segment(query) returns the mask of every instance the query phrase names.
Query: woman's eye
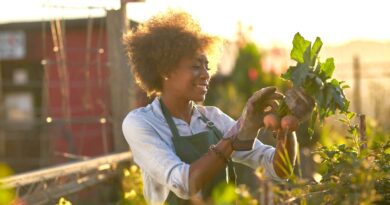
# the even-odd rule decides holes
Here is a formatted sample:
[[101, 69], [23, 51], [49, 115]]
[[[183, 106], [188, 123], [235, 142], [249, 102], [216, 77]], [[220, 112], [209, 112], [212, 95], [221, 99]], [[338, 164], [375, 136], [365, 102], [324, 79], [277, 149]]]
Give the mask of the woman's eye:
[[[202, 66], [198, 65], [200, 66], [192, 66], [193, 69], [198, 70], [202, 68]], [[210, 69], [207, 65], [205, 69], [207, 70], [211, 70]]]

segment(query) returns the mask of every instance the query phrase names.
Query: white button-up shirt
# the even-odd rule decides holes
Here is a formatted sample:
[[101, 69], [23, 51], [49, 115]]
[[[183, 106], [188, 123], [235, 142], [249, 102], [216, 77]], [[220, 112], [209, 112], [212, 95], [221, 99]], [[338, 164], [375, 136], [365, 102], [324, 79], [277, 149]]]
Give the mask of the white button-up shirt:
[[[176, 155], [172, 139], [172, 133], [162, 113], [161, 107], [158, 98], [155, 98], [153, 102], [145, 107], [139, 108], [132, 111], [126, 116], [121, 127], [132, 152], [134, 161], [141, 167], [144, 186], [144, 195], [147, 201], [152, 204], [162, 204], [166, 199], [170, 191], [174, 192], [177, 196], [185, 199], [189, 199], [189, 171], [190, 165], [184, 162]], [[198, 109], [194, 109], [190, 124], [180, 119], [172, 117], [180, 136], [188, 136], [209, 130], [205, 123], [201, 118], [200, 110], [223, 134], [227, 133], [236, 122], [231, 118], [216, 107], [210, 106], [197, 106]], [[255, 169], [259, 166], [265, 168], [267, 177], [276, 180], [280, 180], [274, 170], [272, 161], [273, 161], [275, 150], [272, 146], [265, 145], [256, 139], [255, 144], [253, 149], [249, 151], [235, 151], [232, 155], [232, 161], [244, 164]]]

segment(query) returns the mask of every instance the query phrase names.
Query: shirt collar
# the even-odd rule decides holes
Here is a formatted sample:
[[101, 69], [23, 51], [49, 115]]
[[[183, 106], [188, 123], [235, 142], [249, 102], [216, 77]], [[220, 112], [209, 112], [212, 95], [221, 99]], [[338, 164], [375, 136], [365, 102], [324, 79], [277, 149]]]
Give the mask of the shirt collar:
[[[152, 108], [153, 114], [159, 119], [164, 122], [166, 122], [165, 118], [162, 112], [160, 103], [159, 98], [160, 97], [155, 97], [155, 98], [151, 104], [150, 104]], [[192, 121], [192, 120], [201, 118], [201, 114], [200, 113], [197, 105], [195, 103], [195, 108], [193, 111], [191, 118], [191, 123]], [[187, 123], [184, 121], [180, 119], [173, 117], [172, 117], [175, 124], [178, 125], [182, 125], [182, 124], [186, 125]]]

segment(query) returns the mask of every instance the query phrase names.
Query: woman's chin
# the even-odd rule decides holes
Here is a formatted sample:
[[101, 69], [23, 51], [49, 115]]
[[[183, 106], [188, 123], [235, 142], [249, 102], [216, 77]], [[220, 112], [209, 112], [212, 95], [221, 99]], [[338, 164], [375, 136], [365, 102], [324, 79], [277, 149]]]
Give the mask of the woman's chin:
[[199, 96], [195, 97], [194, 96], [193, 101], [197, 102], [201, 102], [205, 101], [206, 95], [203, 95]]

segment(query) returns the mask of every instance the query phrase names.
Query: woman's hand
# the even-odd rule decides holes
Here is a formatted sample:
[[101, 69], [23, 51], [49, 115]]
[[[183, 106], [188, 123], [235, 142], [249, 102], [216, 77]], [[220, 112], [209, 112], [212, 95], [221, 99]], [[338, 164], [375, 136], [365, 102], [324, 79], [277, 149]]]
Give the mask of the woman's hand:
[[242, 122], [238, 138], [241, 139], [254, 139], [256, 136], [259, 129], [264, 126], [263, 121], [264, 116], [276, 109], [278, 105], [277, 101], [283, 98], [282, 94], [276, 92], [276, 87], [266, 87], [255, 92], [249, 99], [243, 111], [242, 117]]
[[283, 98], [283, 95], [277, 92], [275, 87], [268, 87], [261, 89], [254, 93], [247, 102], [247, 103], [240, 118], [237, 122], [235, 126], [226, 134], [233, 138], [233, 149], [242, 151], [243, 150], [248, 150], [252, 149], [253, 142], [257, 135], [258, 130], [263, 126], [263, 120], [264, 116], [276, 109], [278, 105], [277, 101]]

